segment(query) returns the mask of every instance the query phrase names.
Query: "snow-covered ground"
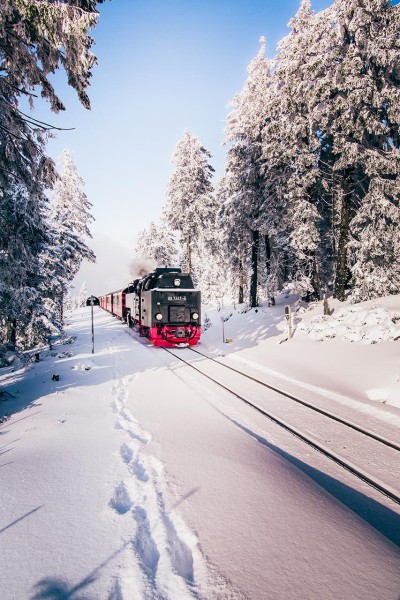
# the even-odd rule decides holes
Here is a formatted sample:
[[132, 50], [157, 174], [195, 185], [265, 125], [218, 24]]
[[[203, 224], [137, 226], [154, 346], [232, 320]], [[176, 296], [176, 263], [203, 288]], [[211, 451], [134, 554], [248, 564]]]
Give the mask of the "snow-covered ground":
[[[331, 316], [324, 316], [322, 302], [309, 305], [294, 302], [293, 296], [279, 296], [275, 307], [264, 307], [244, 313], [240, 307], [205, 311], [214, 324], [203, 338], [203, 344], [214, 354], [222, 354], [241, 361], [254, 364], [285, 380], [308, 386], [319, 388], [320, 393], [332, 392], [360, 400], [370, 405], [369, 401], [378, 404], [392, 405], [400, 408], [400, 296], [393, 296], [358, 304], [342, 303], [335, 300], [329, 300]], [[288, 340], [288, 327], [283, 308], [288, 304], [292, 306], [293, 338]], [[227, 319], [222, 330], [222, 319]], [[223, 339], [233, 342], [223, 343]]]
[[[399, 600], [400, 588], [400, 508], [296, 439], [282, 431], [160, 349], [153, 348], [105, 312], [95, 306], [95, 354], [91, 353], [91, 308], [78, 309], [69, 318], [67, 343], [41, 353], [41, 360], [26, 369], [0, 371], [0, 416], [10, 416], [0, 426], [0, 546], [1, 550], [0, 593], [1, 600], [50, 599], [127, 599], [240, 598], [275, 600]], [[319, 395], [334, 403], [338, 411], [355, 410], [387, 427], [400, 429], [400, 344], [399, 335], [400, 297], [392, 297], [356, 306], [331, 302], [331, 317], [323, 317], [321, 304], [295, 311], [293, 298], [281, 296], [275, 306], [244, 312], [243, 306], [204, 311], [211, 325], [204, 333], [199, 349], [265, 378], [298, 395]], [[288, 340], [284, 305], [292, 304], [294, 336]]]

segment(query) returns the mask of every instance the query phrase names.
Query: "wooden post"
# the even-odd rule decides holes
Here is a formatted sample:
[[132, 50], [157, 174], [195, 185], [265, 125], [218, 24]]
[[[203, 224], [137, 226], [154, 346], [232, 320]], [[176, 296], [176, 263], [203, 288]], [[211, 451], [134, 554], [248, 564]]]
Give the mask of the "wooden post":
[[288, 324], [288, 338], [291, 339], [293, 334], [292, 321], [291, 307], [288, 305], [286, 305], [285, 308], [285, 316], [287, 320]]
[[92, 354], [94, 354], [94, 325], [93, 308], [94, 303], [93, 300], [93, 296], [91, 296], [91, 320], [92, 338]]

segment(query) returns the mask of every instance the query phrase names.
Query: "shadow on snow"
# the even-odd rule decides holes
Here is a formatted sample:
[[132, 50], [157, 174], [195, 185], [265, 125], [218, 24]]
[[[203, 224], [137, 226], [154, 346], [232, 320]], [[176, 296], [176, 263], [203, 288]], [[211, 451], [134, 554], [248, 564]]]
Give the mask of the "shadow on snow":
[[[89, 600], [88, 593], [80, 594], [96, 581], [102, 569], [117, 557], [131, 542], [127, 542], [102, 562], [85, 577], [76, 584], [72, 584], [60, 578], [54, 578], [50, 577], [40, 580], [34, 587], [34, 592], [30, 600]], [[117, 578], [108, 596], [104, 596], [104, 600], [122, 600], [122, 596]], [[95, 595], [92, 599], [95, 600]]]
[[386, 506], [319, 470], [302, 461], [280, 448], [269, 442], [264, 438], [232, 419], [228, 417], [232, 423], [303, 472], [325, 490], [394, 544], [400, 547], [400, 515]]

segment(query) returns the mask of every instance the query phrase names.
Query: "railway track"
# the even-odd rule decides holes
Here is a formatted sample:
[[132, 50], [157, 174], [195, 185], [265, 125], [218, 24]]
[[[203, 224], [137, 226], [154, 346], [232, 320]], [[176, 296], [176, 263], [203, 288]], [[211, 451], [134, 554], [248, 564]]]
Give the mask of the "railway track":
[[[358, 424], [315, 405], [233, 367], [191, 348], [175, 350], [163, 348], [170, 354], [250, 407], [293, 435], [396, 503], [400, 505], [400, 492], [395, 486], [398, 479], [398, 467], [400, 460], [400, 444]], [[383, 465], [389, 465], [393, 482], [382, 482], [378, 475], [370, 472], [379, 470]], [[335, 429], [336, 440], [320, 440], [320, 430], [330, 433], [331, 428]], [[283, 398], [285, 403], [284, 411], [281, 405]], [[229, 384], [225, 377], [229, 372]], [[199, 357], [193, 361], [194, 354]], [[314, 433], [308, 430], [314, 428]], [[356, 436], [356, 442], [352, 441]]]

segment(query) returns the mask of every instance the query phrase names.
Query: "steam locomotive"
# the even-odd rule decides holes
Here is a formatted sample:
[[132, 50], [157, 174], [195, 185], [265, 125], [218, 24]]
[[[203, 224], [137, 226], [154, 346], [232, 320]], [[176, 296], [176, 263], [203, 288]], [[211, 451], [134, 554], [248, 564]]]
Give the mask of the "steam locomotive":
[[115, 316], [127, 322], [128, 326], [137, 330], [142, 337], [146, 337], [156, 346], [171, 347], [193, 345], [198, 343], [201, 333], [200, 291], [194, 289], [193, 281], [190, 275], [182, 272], [180, 268], [158, 268], [141, 279], [137, 279], [126, 288], [99, 297], [100, 306]]

